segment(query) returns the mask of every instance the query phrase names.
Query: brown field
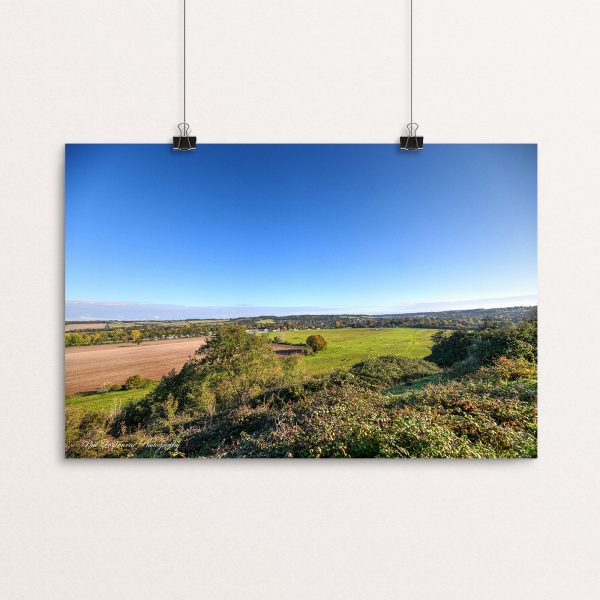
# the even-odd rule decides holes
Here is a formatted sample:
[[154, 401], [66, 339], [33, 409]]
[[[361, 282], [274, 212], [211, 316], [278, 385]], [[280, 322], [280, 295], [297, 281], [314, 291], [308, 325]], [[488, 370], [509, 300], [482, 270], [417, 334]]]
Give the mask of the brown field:
[[84, 330], [91, 330], [104, 329], [106, 325], [106, 322], [87, 322], [85, 323], [73, 323], [65, 324], [65, 332]]
[[[70, 395], [81, 392], [93, 391], [106, 384], [123, 384], [128, 377], [134, 374], [138, 374], [149, 379], [158, 380], [172, 369], [179, 369], [195, 351], [205, 343], [204, 337], [142, 342], [140, 345], [132, 344], [111, 344], [65, 348], [65, 394]], [[294, 346], [273, 344], [275, 351], [282, 356], [302, 352], [303, 346]]]

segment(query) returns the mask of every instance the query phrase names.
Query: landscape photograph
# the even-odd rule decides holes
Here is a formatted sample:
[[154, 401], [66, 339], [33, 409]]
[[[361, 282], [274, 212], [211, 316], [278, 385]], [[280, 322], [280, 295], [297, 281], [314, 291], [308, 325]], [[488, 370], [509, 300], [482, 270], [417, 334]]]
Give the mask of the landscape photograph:
[[175, 153], [165, 144], [70, 144], [66, 146], [65, 271], [65, 456], [78, 458], [537, 458], [537, 146], [529, 144], [432, 144], [419, 153], [404, 153], [394, 144], [208, 144], [188, 153]]

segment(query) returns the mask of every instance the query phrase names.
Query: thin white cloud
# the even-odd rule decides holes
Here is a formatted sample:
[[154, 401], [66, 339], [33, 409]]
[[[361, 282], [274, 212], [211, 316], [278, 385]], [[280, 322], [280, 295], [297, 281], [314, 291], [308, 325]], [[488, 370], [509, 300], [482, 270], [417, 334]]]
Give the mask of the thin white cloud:
[[84, 300], [67, 300], [65, 307], [66, 321], [115, 320], [164, 320], [249, 317], [265, 315], [283, 316], [297, 314], [392, 314], [413, 313], [482, 308], [491, 308], [513, 306], [532, 306], [537, 304], [537, 294], [492, 298], [414, 303], [404, 303], [386, 307], [344, 306], [258, 306], [247, 305], [227, 306], [187, 306], [171, 304], [150, 304], [130, 302]]

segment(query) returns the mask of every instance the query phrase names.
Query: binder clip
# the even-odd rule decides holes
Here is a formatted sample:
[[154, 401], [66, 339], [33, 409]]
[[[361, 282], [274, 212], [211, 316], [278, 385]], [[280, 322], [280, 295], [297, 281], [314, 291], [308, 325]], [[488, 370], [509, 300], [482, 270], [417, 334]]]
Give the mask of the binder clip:
[[423, 149], [423, 137], [417, 137], [416, 135], [418, 127], [419, 127], [417, 123], [411, 122], [407, 124], [408, 135], [400, 137], [400, 142], [401, 150], [414, 151]]
[[196, 150], [196, 136], [190, 136], [189, 134], [191, 130], [189, 124], [184, 122], [177, 125], [181, 136], [173, 136], [173, 151], [187, 151]]

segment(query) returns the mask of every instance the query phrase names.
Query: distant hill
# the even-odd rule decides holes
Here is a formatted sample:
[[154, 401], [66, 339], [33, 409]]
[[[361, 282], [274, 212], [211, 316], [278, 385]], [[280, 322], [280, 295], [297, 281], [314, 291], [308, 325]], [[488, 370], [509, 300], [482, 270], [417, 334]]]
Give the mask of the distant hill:
[[514, 307], [490, 308], [395, 314], [312, 314], [279, 316], [269, 315], [249, 318], [245, 317], [231, 320], [251, 328], [275, 330], [353, 327], [365, 328], [406, 327], [471, 330], [491, 325], [499, 325], [518, 322], [535, 318], [537, 314], [537, 306], [516, 306]]
[[515, 306], [513, 307], [490, 308], [488, 309], [481, 308], [475, 309], [453, 310], [430, 312], [423, 312], [405, 313], [372, 315], [376, 318], [411, 317], [417, 318], [427, 317], [443, 319], [470, 318], [496, 320], [509, 320], [515, 322], [528, 319], [535, 315], [537, 311], [537, 306]]
[[537, 306], [515, 306], [513, 307], [490, 308], [374, 315], [370, 314], [306, 314], [281, 316], [269, 315], [218, 320], [197, 320], [193, 319], [161, 321], [101, 321], [79, 322], [67, 321], [65, 328], [65, 345], [70, 346], [131, 341], [132, 330], [136, 330], [141, 336], [141, 340], [153, 340], [204, 335], [212, 335], [217, 327], [227, 322], [232, 322], [243, 326], [250, 330], [265, 332], [312, 329], [369, 328], [392, 328], [401, 327], [438, 329], [475, 330], [483, 327], [498, 326], [534, 319], [537, 315]]

